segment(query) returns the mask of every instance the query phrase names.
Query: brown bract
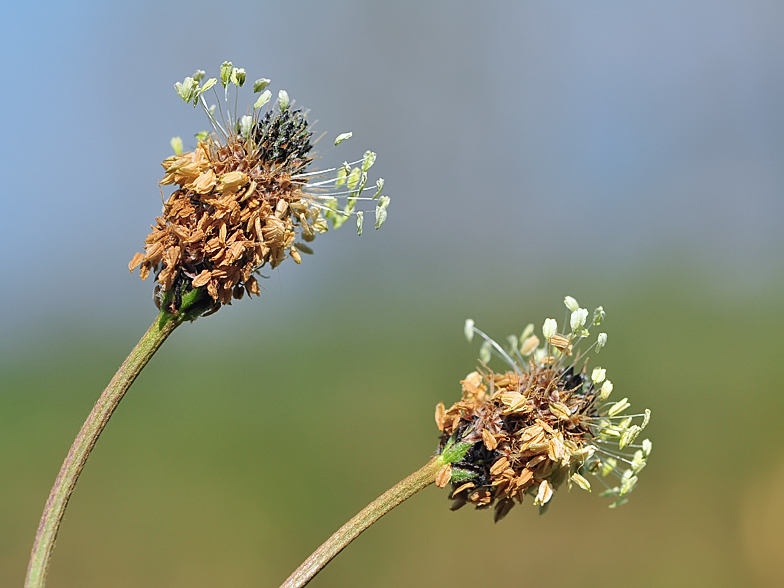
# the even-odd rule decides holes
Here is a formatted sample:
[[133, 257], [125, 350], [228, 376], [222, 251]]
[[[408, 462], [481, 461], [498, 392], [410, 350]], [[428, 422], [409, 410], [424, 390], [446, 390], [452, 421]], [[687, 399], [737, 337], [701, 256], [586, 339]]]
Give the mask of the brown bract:
[[447, 410], [442, 403], [436, 408], [436, 423], [442, 432], [441, 447], [445, 446], [450, 437], [474, 443], [462, 460], [452, 464], [454, 509], [468, 502], [480, 507], [487, 507], [496, 502], [495, 513], [496, 521], [505, 516], [516, 502], [522, 502], [525, 494], [533, 495], [536, 504], [543, 505], [549, 501], [553, 492], [576, 471], [592, 451], [590, 420], [596, 416], [596, 394], [590, 381], [581, 374], [574, 374], [571, 367], [561, 368], [544, 361], [537, 363], [531, 361], [528, 371], [496, 374], [491, 372], [472, 372], [462, 382], [462, 399]]
[[177, 186], [145, 241], [144, 254], [136, 253], [128, 266], [132, 272], [139, 264], [142, 280], [152, 271], [164, 292], [168, 292], [180, 282], [189, 282], [188, 287], [205, 288], [218, 307], [242, 296], [246, 293], [259, 295], [259, 285], [254, 272], [265, 265], [275, 268], [289, 255], [299, 264], [301, 252], [311, 252], [307, 246], [294, 243], [299, 231], [305, 241], [311, 241], [317, 232], [327, 230], [324, 220], [302, 189], [306, 180], [293, 178], [289, 170], [303, 168], [303, 160], [296, 160], [295, 165], [264, 161], [259, 158], [259, 149], [239, 135], [234, 135], [224, 145], [211, 138], [200, 142], [194, 151], [167, 158], [162, 164], [166, 172], [160, 184]]

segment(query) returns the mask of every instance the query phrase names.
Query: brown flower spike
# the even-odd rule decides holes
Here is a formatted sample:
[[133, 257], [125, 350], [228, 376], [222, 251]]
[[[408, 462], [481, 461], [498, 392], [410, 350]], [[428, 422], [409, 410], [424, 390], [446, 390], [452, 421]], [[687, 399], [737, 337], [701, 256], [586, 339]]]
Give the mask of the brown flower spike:
[[[304, 242], [311, 242], [317, 233], [328, 231], [327, 218], [337, 227], [350, 215], [356, 214], [361, 235], [363, 212], [354, 212], [355, 201], [377, 199], [376, 226], [384, 222], [389, 198], [380, 195], [384, 180], [379, 180], [377, 193], [371, 199], [360, 196], [366, 190], [367, 172], [376, 155], [368, 151], [358, 168], [346, 163], [338, 169], [306, 173], [305, 169], [311, 162], [311, 134], [304, 111], [292, 109], [287, 94], [281, 90], [277, 104], [262, 116], [260, 109], [269, 101], [268, 80], [260, 79], [254, 85], [254, 92], [262, 92], [254, 106], [253, 113], [238, 120], [235, 114], [219, 122], [204, 100], [203, 94], [218, 83], [213, 77], [200, 87], [205, 72], [199, 72], [174, 86], [185, 102], [202, 103], [215, 132], [197, 134], [200, 139], [194, 151], [183, 153], [176, 147], [177, 154], [162, 161], [165, 173], [160, 185], [176, 185], [145, 242], [144, 253], [136, 253], [128, 266], [132, 272], [138, 265], [143, 280], [153, 271], [169, 312], [177, 312], [182, 294], [193, 289], [205, 289], [213, 302], [208, 311], [213, 312], [248, 293], [258, 295], [260, 291], [256, 275], [259, 269], [267, 265], [273, 269], [289, 256], [300, 264], [302, 253], [313, 252]], [[245, 71], [226, 61], [220, 69], [227, 113], [229, 109], [229, 86], [241, 87], [245, 80]], [[336, 171], [337, 175], [330, 180], [309, 183], [317, 176]], [[341, 211], [337, 207], [339, 195], [347, 195], [347, 204]], [[331, 191], [322, 187], [333, 182], [336, 189], [346, 186], [343, 191]]]
[[[554, 320], [548, 318], [543, 329], [545, 343], [541, 348], [530, 324], [519, 339], [511, 336], [509, 353], [473, 326], [473, 320], [466, 323], [466, 333], [469, 339], [476, 333], [485, 338], [482, 354], [482, 368], [469, 374], [462, 382], [462, 399], [448, 409], [440, 402], [436, 409], [436, 423], [442, 433], [440, 447], [444, 448], [450, 440], [474, 443], [463, 459], [452, 464], [449, 472], [441, 472], [437, 484], [442, 487], [451, 481], [454, 510], [468, 502], [481, 509], [495, 504], [495, 521], [499, 520], [527, 495], [532, 496], [534, 504], [545, 510], [555, 491], [565, 483], [590, 491], [591, 485], [584, 475], [595, 474], [607, 488], [602, 494], [615, 496], [613, 507], [626, 502], [625, 495], [632, 490], [651, 450], [651, 443], [647, 439], [637, 446], [632, 443], [649, 421], [650, 411], [635, 415], [620, 414], [630, 406], [626, 398], [613, 404], [605, 402], [613, 389], [604, 369], [594, 368], [589, 377], [586, 373], [586, 365], [575, 348], [590, 332], [584, 327], [588, 313], [571, 296], [564, 299], [571, 312], [571, 334], [559, 334]], [[485, 366], [492, 352], [501, 356], [512, 369], [496, 374]], [[607, 340], [603, 332], [590, 348], [598, 352]], [[601, 324], [605, 313], [600, 306], [594, 314], [593, 325]], [[611, 474], [617, 475], [619, 485], [608, 484], [604, 479]], [[641, 424], [633, 424], [633, 419], [641, 419]]]

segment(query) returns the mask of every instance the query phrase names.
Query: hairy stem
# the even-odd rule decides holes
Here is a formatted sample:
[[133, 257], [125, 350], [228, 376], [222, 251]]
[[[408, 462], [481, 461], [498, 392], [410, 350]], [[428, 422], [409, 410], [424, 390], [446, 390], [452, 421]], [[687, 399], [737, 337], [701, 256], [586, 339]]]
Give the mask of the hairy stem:
[[25, 588], [43, 588], [48, 568], [58, 531], [70, 496], [81, 472], [98, 438], [123, 397], [138, 375], [166, 339], [182, 321], [182, 317], [175, 317], [162, 312], [128, 356], [97, 401], [74, 441], [60, 470], [45, 506], [37, 531], [25, 582]]
[[412, 496], [419, 491], [435, 481], [436, 474], [445, 464], [444, 456], [440, 455], [431, 459], [426, 465], [391, 488], [370, 504], [344, 525], [325, 542], [282, 584], [280, 588], [300, 588], [309, 583], [311, 579], [349, 544], [365, 530], [393, 508]]

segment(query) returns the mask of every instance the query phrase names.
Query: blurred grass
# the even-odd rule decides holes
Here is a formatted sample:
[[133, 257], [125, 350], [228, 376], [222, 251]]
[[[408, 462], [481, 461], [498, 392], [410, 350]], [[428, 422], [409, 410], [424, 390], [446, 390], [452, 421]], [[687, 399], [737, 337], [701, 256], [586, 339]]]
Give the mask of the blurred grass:
[[[423, 275], [391, 291], [367, 287], [360, 298], [335, 286], [311, 306], [248, 300], [177, 331], [132, 388], [98, 444], [73, 497], [58, 542], [49, 579], [50, 587], [208, 587], [232, 585], [277, 586], [320, 542], [370, 500], [423, 463], [436, 446], [433, 406], [457, 399], [460, 379], [473, 368], [479, 347], [462, 339], [462, 323], [469, 315], [496, 340], [551, 315], [561, 320], [563, 294], [572, 294], [585, 306], [605, 305], [609, 343], [598, 359], [616, 385], [613, 395], [654, 411], [648, 431], [655, 451], [628, 506], [608, 512], [606, 500], [578, 492], [558, 493], [549, 512], [540, 518], [530, 504], [518, 507], [498, 526], [488, 512], [449, 511], [445, 492], [430, 488], [382, 520], [328, 566], [312, 586], [538, 585], [625, 586], [776, 586], [782, 581], [781, 561], [760, 555], [762, 546], [784, 546], [784, 531], [768, 523], [782, 508], [784, 370], [772, 338], [778, 332], [781, 278], [751, 289], [718, 287], [727, 277], [702, 275], [700, 268], [666, 266], [611, 276], [558, 276], [530, 282], [511, 276], [474, 280], [436, 300], [431, 279]], [[103, 386], [147, 325], [113, 331], [110, 324], [88, 328], [62, 323], [28, 336], [26, 345], [0, 363], [0, 586], [20, 586], [41, 508], [67, 448]]]

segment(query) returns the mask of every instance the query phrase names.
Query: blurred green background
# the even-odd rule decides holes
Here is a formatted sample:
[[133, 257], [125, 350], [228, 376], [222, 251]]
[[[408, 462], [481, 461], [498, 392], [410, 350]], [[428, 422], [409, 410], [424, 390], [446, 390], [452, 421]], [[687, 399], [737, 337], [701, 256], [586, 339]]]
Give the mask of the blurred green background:
[[[391, 2], [375, 5], [345, 2], [35, 3], [6, 7], [0, 55], [10, 85], [0, 99], [8, 118], [0, 152], [6, 183], [0, 194], [0, 244], [6, 253], [0, 303], [0, 587], [21, 585], [40, 512], [68, 447], [99, 393], [154, 317], [150, 285], [125, 269], [160, 208], [157, 180], [173, 134], [190, 146], [207, 121], [181, 104], [170, 86], [199, 67], [214, 75], [224, 58], [288, 90], [327, 136], [318, 147], [325, 166], [374, 148], [392, 200], [387, 226], [357, 238], [349, 226], [314, 241], [315, 256], [270, 273], [260, 300], [247, 300], [177, 330], [131, 389], [95, 449], [68, 508], [48, 578], [50, 587], [153, 587], [276, 586], [335, 529], [387, 488], [426, 462], [438, 443], [433, 407], [459, 398], [459, 380], [475, 367], [478, 343], [466, 344], [461, 327], [468, 316], [496, 340], [564, 313], [563, 295], [606, 308], [609, 343], [600, 358], [620, 397], [654, 412], [648, 431], [655, 450], [628, 505], [613, 512], [599, 496], [561, 491], [544, 517], [527, 503], [495, 525], [489, 512], [450, 512], [446, 492], [430, 487], [381, 520], [329, 565], [312, 586], [540, 585], [563, 586], [779, 586], [784, 584], [784, 371], [776, 341], [782, 325], [784, 220], [783, 7], [775, 2], [546, 3], [524, 2]], [[349, 129], [355, 136], [333, 151], [330, 138]]]

